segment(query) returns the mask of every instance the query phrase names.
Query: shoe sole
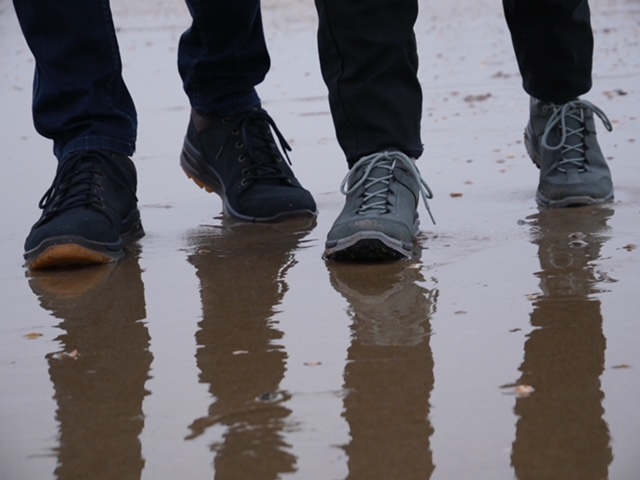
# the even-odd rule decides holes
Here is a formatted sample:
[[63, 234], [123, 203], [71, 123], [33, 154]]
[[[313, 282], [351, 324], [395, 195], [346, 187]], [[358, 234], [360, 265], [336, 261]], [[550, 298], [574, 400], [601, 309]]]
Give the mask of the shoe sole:
[[221, 198], [223, 205], [223, 213], [227, 216], [240, 220], [251, 222], [265, 223], [276, 222], [290, 218], [311, 217], [317, 216], [318, 211], [314, 212], [309, 210], [298, 210], [281, 213], [270, 217], [258, 217], [243, 215], [233, 209], [229, 204], [227, 200], [223, 183], [219, 176], [212, 170], [210, 172], [205, 172], [198, 166], [204, 162], [198, 149], [195, 147], [185, 138], [182, 152], [180, 156], [180, 164], [187, 177], [193, 181], [198, 186], [209, 193], [215, 193]]
[[103, 243], [91, 241], [81, 236], [72, 235], [48, 238], [32, 250], [25, 252], [24, 257], [26, 261], [25, 266], [32, 270], [56, 267], [107, 264], [121, 259], [125, 256], [124, 244], [138, 239], [145, 235], [141, 223], [137, 220], [128, 232], [122, 235], [120, 241], [113, 243]]
[[[556, 200], [551, 200], [546, 197], [538, 190], [536, 193], [536, 201], [539, 206], [549, 208], [561, 208], [597, 205], [612, 202], [614, 197], [613, 193], [604, 198], [596, 198], [586, 195], [575, 195]], [[524, 141], [527, 152], [530, 158], [536, 167], [540, 169], [541, 160], [533, 148], [530, 136], [528, 130], [525, 128], [524, 137]]]
[[549, 208], [562, 208], [575, 207], [599, 205], [612, 202], [613, 200], [613, 195], [604, 199], [585, 196], [573, 196], [558, 200], [550, 200], [539, 192], [536, 192], [536, 201], [539, 206]]
[[390, 261], [404, 259], [408, 259], [412, 257], [413, 245], [407, 245], [400, 241], [392, 238], [378, 231], [363, 231], [346, 238], [331, 242], [327, 242], [324, 254], [324, 258], [329, 260], [357, 262], [362, 261], [366, 262], [371, 261]]

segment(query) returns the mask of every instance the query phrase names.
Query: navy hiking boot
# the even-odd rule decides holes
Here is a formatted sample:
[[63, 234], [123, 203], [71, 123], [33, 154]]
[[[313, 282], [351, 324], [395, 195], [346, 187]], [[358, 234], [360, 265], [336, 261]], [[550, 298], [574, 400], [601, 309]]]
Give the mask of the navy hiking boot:
[[605, 113], [590, 102], [578, 99], [559, 105], [540, 101], [532, 97], [530, 105], [530, 120], [525, 130], [525, 144], [528, 152], [533, 161], [540, 169], [540, 178], [536, 196], [537, 204], [546, 207], [566, 207], [599, 204], [613, 201], [613, 187], [610, 170], [597, 142], [594, 115], [599, 116], [608, 132], [613, 128]]
[[328, 259], [344, 261], [378, 261], [412, 258], [414, 247], [414, 241], [419, 231], [418, 203], [421, 195], [430, 215], [427, 199], [432, 198], [432, 192], [420, 175], [414, 161], [401, 152], [395, 151], [386, 151], [362, 157], [351, 169], [342, 183], [341, 190], [346, 196], [346, 203], [328, 234], [324, 256]]
[[[254, 222], [265, 222], [276, 221], [291, 217], [313, 216], [317, 214], [316, 204], [311, 194], [301, 186], [290, 167], [290, 162], [287, 152], [291, 149], [267, 112], [262, 109], [254, 109], [237, 115], [218, 119], [202, 117], [193, 110], [181, 156], [181, 166], [189, 178], [209, 192], [214, 192], [222, 197], [224, 213], [237, 219]], [[273, 135], [274, 131], [283, 151], [278, 148]]]
[[25, 242], [25, 252], [26, 266], [32, 269], [60, 266], [109, 263], [124, 257], [124, 242], [144, 236], [136, 196], [137, 177], [133, 163], [128, 157], [105, 151], [83, 151], [71, 155], [59, 163], [54, 181], [41, 200], [39, 206], [43, 211], [41, 218], [35, 223]]

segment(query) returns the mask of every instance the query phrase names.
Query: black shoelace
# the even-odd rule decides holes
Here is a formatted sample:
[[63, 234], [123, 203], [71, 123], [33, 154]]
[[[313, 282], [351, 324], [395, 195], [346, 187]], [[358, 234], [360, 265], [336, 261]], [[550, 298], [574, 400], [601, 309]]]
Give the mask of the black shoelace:
[[[240, 133], [241, 143], [235, 147], [246, 149], [247, 154], [240, 157], [240, 161], [248, 160], [248, 165], [244, 170], [244, 181], [249, 182], [260, 180], [289, 181], [290, 177], [281, 165], [285, 158], [290, 166], [291, 162], [287, 152], [292, 150], [273, 120], [265, 110], [260, 109], [251, 111], [234, 120], [233, 131]], [[282, 150], [281, 152], [274, 140], [272, 129], [275, 134]]]
[[43, 211], [42, 217], [38, 223], [42, 223], [54, 216], [68, 210], [81, 207], [91, 208], [98, 211], [104, 211], [105, 207], [103, 199], [99, 193], [103, 188], [102, 180], [106, 177], [104, 172], [107, 168], [115, 173], [115, 181], [119, 184], [127, 184], [126, 180], [120, 169], [113, 165], [114, 160], [108, 153], [99, 151], [82, 151], [70, 155], [59, 166], [52, 184], [40, 200], [39, 206]]

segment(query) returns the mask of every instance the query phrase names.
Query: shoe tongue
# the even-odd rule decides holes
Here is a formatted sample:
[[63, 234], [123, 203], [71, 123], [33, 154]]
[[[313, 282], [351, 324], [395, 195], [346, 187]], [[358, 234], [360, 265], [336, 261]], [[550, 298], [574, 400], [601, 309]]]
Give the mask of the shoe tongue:
[[[393, 170], [393, 165], [392, 161], [378, 161], [374, 167], [370, 170], [365, 181], [365, 187], [372, 181], [388, 178], [392, 174]], [[385, 183], [381, 181], [380, 182], [376, 182], [371, 186], [376, 190], [380, 190]], [[360, 180], [365, 173], [367, 167], [365, 164], [362, 169], [360, 174], [356, 176], [355, 181]]]
[[[564, 143], [564, 147], [572, 147], [581, 146], [584, 142], [584, 137], [582, 132], [584, 129], [584, 111], [581, 109], [574, 109], [565, 116], [565, 127], [566, 137]], [[577, 149], [571, 148], [563, 152], [563, 158], [566, 160], [571, 160], [573, 159], [580, 160], [584, 159], [584, 146]]]
[[253, 170], [254, 175], [258, 177], [264, 177], [275, 176], [280, 178], [261, 178], [260, 183], [277, 185], [282, 182], [282, 170], [277, 163], [279, 158], [281, 158], [281, 154], [268, 133], [269, 125], [260, 121], [259, 125], [254, 124], [248, 125], [251, 144], [251, 151], [250, 160]]
[[91, 199], [91, 187], [95, 173], [95, 164], [96, 160], [90, 157], [86, 157], [69, 164], [62, 164], [61, 168], [67, 169], [60, 179], [57, 193], [60, 199], [59, 207], [71, 205], [78, 205], [86, 201], [86, 207], [88, 207]]

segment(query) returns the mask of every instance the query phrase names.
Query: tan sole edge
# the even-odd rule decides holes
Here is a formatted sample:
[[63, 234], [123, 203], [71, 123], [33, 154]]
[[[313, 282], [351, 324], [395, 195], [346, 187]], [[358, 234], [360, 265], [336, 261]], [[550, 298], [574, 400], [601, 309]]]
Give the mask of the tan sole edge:
[[49, 248], [29, 264], [29, 268], [34, 269], [69, 266], [75, 265], [104, 264], [114, 261], [114, 258], [107, 255], [96, 252], [76, 244], [66, 244], [62, 245], [57, 245]]
[[209, 193], [213, 193], [218, 194], [216, 190], [202, 182], [198, 179], [191, 175], [185, 170], [183, 168], [183, 170], [188, 178], [194, 182], [197, 186]]

